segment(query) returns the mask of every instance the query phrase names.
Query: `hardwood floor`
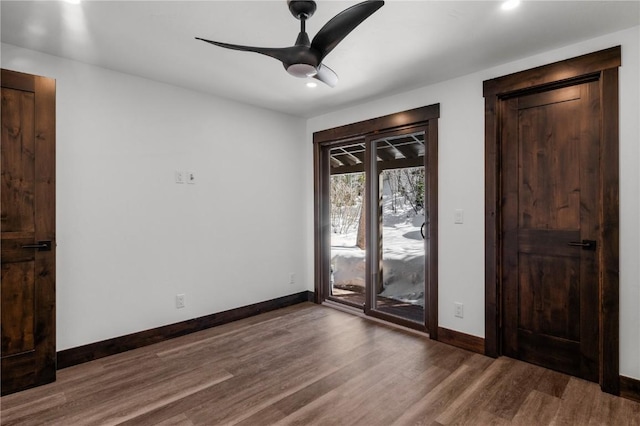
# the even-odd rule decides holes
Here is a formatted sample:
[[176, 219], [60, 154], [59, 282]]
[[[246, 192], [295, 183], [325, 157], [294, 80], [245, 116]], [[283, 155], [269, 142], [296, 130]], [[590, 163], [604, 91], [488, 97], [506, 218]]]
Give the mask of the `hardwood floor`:
[[229, 424], [252, 425], [288, 424], [389, 425], [505, 424], [520, 425], [640, 425], [640, 403], [602, 393], [596, 384], [508, 358], [493, 359], [430, 340], [419, 334], [387, 326], [325, 306], [303, 303], [135, 350], [60, 370], [57, 382], [1, 398], [1, 424], [39, 425], [44, 424], [73, 425], [210, 425]]

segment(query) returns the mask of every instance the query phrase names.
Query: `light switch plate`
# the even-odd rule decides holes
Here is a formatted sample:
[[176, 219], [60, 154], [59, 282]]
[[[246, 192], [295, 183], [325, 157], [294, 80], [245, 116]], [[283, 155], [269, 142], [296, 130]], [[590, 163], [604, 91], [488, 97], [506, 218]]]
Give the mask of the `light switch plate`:
[[183, 171], [175, 171], [175, 182], [178, 184], [183, 184], [184, 182], [185, 176]]
[[459, 318], [463, 318], [464, 317], [463, 308], [463, 304], [458, 302], [454, 302], [454, 316]]
[[463, 209], [456, 209], [454, 212], [454, 223], [457, 224], [463, 224], [464, 222], [464, 213]]

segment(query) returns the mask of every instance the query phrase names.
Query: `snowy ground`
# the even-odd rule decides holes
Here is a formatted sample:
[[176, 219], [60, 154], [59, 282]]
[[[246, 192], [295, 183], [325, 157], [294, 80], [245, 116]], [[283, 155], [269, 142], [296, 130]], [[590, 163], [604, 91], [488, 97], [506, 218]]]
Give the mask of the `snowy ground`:
[[[393, 213], [389, 202], [386, 196], [383, 200], [383, 290], [380, 295], [386, 297], [424, 306], [424, 242], [419, 229], [424, 221], [424, 214], [416, 214], [410, 206], [404, 206]], [[346, 234], [332, 234], [331, 245], [331, 258], [334, 286], [340, 287], [349, 286], [362, 287], [364, 292], [365, 278], [365, 251], [355, 246], [357, 229], [352, 229]]]

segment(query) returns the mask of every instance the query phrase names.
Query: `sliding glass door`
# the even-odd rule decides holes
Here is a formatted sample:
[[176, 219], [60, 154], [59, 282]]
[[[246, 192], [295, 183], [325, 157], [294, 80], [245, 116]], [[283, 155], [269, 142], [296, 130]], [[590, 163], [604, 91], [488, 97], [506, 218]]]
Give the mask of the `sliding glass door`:
[[424, 232], [427, 225], [428, 212], [425, 203], [425, 131], [422, 129], [391, 133], [371, 140], [371, 152], [376, 154], [370, 170], [371, 182], [371, 200], [377, 204], [370, 209], [372, 229], [370, 233], [376, 249], [372, 256], [373, 279], [371, 283], [372, 305], [373, 311], [379, 314], [385, 314], [420, 324], [425, 324], [425, 241]]
[[360, 308], [364, 308], [366, 284], [366, 258], [367, 252], [365, 210], [366, 174], [364, 169], [366, 148], [364, 140], [339, 145], [328, 148], [330, 161], [329, 168], [329, 199], [330, 207], [329, 219], [331, 231], [329, 285], [329, 293], [328, 297], [332, 300]]
[[428, 324], [437, 324], [437, 120], [440, 106], [434, 105], [314, 133], [315, 231], [315, 288], [316, 302], [332, 301], [358, 309], [368, 315], [429, 332], [434, 338], [438, 327], [429, 330]]

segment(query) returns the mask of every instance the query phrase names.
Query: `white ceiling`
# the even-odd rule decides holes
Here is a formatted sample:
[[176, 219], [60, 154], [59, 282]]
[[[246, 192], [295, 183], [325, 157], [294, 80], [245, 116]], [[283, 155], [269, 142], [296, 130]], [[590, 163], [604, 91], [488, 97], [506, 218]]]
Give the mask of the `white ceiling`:
[[[361, 102], [441, 81], [640, 24], [640, 1], [524, 1], [516, 10], [504, 12], [497, 1], [406, 1], [388, 0], [384, 6], [346, 37], [323, 61], [341, 77], [338, 86], [331, 88], [320, 84], [314, 89], [306, 88], [304, 80], [290, 76], [277, 60], [253, 53], [226, 50], [195, 40], [195, 36], [231, 43], [265, 47], [285, 47], [294, 44], [300, 24], [289, 12], [285, 1], [84, 1], [79, 5], [55, 1], [1, 1], [1, 38], [2, 42], [236, 100], [254, 105], [304, 117], [314, 116]], [[320, 1], [315, 15], [306, 23], [310, 39], [332, 17], [358, 1]]]

